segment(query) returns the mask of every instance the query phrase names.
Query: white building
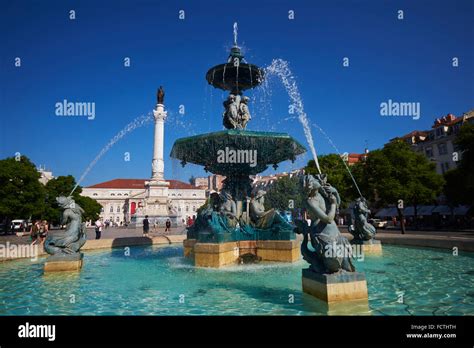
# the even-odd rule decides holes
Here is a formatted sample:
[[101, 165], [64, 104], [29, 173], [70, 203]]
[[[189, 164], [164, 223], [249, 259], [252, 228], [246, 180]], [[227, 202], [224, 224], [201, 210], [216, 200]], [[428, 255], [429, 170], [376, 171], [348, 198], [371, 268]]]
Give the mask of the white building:
[[[102, 207], [100, 217], [118, 224], [129, 222], [138, 209], [144, 207], [147, 201], [145, 183], [148, 179], [116, 179], [83, 188], [81, 195], [95, 199]], [[196, 214], [198, 208], [205, 203], [206, 199], [205, 190], [183, 182], [175, 180], [165, 180], [169, 183], [168, 190], [168, 198], [167, 205], [177, 214], [179, 223]]]
[[46, 186], [47, 182], [55, 178], [53, 175], [52, 171], [47, 170], [45, 166], [41, 166], [41, 164], [37, 169], [37, 170], [40, 174], [39, 182]]

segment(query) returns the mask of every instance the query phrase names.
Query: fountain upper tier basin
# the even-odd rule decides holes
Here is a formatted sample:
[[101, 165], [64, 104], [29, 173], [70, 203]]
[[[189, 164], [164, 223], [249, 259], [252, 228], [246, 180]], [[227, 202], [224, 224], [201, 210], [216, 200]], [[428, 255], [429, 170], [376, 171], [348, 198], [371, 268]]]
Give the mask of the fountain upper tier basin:
[[170, 156], [173, 158], [181, 160], [183, 164], [190, 163], [204, 166], [206, 170], [215, 174], [226, 175], [254, 175], [262, 172], [267, 169], [269, 165], [274, 165], [287, 160], [295, 160], [297, 156], [305, 153], [306, 149], [289, 135], [285, 133], [262, 132], [233, 129], [178, 139], [174, 144]]
[[225, 64], [221, 64], [214, 67], [209, 70], [206, 75], [206, 79], [208, 83], [219, 89], [226, 90], [236, 94], [240, 93], [240, 92], [257, 86], [263, 82], [264, 74], [263, 70], [257, 66], [252, 64], [240, 63], [237, 67], [232, 63], [227, 63]]

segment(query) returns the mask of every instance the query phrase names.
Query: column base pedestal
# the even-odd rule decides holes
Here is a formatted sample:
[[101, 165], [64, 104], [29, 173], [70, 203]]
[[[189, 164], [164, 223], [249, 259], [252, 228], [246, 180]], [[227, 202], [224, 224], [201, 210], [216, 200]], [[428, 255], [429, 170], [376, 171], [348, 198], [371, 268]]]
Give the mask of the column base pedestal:
[[44, 272], [47, 273], [53, 272], [74, 271], [80, 271], [83, 265], [83, 253], [78, 253], [77, 255], [71, 256], [50, 256], [46, 261], [44, 265]]
[[311, 295], [329, 304], [340, 303], [346, 301], [363, 300], [368, 301], [368, 295], [367, 284], [365, 274], [356, 272], [344, 272], [332, 274], [318, 274], [309, 269], [302, 269], [302, 282], [303, 292]]

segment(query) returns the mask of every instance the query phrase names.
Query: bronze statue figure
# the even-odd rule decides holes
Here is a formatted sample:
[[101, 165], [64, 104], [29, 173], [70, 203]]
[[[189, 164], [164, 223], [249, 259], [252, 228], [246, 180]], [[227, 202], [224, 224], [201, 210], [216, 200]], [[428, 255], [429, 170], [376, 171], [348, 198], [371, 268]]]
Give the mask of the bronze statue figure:
[[[309, 192], [306, 202], [311, 220], [311, 227], [303, 220], [298, 221], [295, 232], [303, 234], [304, 239], [301, 248], [302, 256], [310, 265], [309, 269], [314, 272], [320, 274], [329, 274], [343, 271], [354, 272], [355, 269], [351, 262], [352, 252], [352, 248], [348, 241], [340, 232], [334, 220], [336, 212], [340, 203], [340, 198], [337, 190], [328, 183], [325, 174], [315, 176], [309, 175], [304, 176], [304, 186]], [[312, 250], [308, 247], [308, 242], [311, 242]]]
[[368, 222], [368, 219], [370, 212], [365, 198], [361, 197], [356, 200], [353, 208], [354, 224], [349, 226], [348, 231], [354, 236], [353, 243], [360, 244], [366, 241], [370, 241], [374, 238], [376, 233], [376, 229], [373, 225]]
[[81, 247], [85, 244], [87, 237], [85, 223], [82, 222], [82, 215], [85, 211], [78, 205], [77, 205], [72, 197], [61, 197], [55, 198], [60, 207], [64, 210], [61, 219], [61, 224], [66, 224], [66, 228], [64, 232], [58, 232], [48, 235], [44, 244], [44, 249], [48, 254], [61, 257], [77, 256]]
[[161, 85], [157, 91], [157, 103], [160, 104], [164, 104], [164, 100], [165, 94], [164, 90], [162, 86]]

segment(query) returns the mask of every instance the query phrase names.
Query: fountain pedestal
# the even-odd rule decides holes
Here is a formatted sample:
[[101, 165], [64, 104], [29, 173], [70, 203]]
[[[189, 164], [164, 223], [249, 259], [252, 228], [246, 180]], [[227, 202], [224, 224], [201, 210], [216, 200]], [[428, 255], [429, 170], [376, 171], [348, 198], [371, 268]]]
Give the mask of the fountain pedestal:
[[217, 268], [228, 265], [240, 263], [245, 255], [252, 255], [260, 261], [287, 262], [296, 262], [301, 258], [299, 242], [295, 240], [272, 240], [262, 241], [250, 240], [234, 241], [222, 243], [201, 243], [193, 239], [188, 239], [183, 242], [184, 248], [184, 257], [194, 258], [195, 266], [200, 267], [208, 267]]
[[367, 284], [365, 274], [357, 272], [346, 272], [342, 271], [334, 274], [320, 274], [308, 269], [302, 269], [302, 282], [303, 292], [311, 295], [329, 304], [338, 303], [346, 301], [363, 300], [368, 300], [368, 295]]
[[372, 239], [371, 240], [365, 241], [356, 241], [358, 242], [351, 241], [351, 244], [356, 247], [357, 251], [357, 253], [361, 253], [364, 255], [371, 255], [373, 256], [382, 255], [382, 245], [380, 240], [376, 240]]
[[44, 265], [44, 272], [47, 273], [53, 272], [74, 271], [80, 271], [83, 265], [83, 253], [77, 253], [77, 254], [65, 256], [49, 256]]

